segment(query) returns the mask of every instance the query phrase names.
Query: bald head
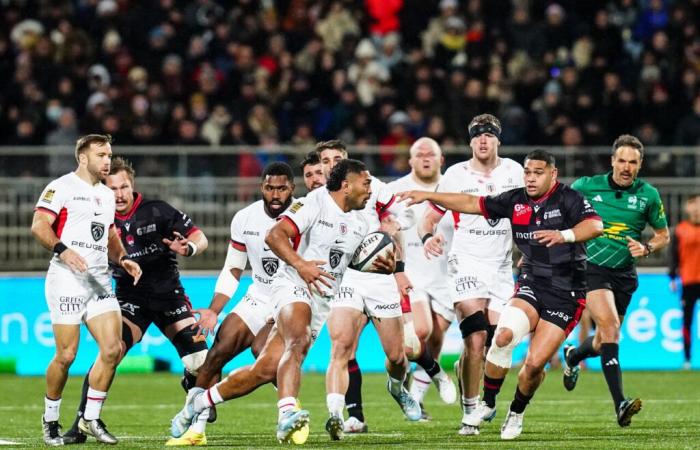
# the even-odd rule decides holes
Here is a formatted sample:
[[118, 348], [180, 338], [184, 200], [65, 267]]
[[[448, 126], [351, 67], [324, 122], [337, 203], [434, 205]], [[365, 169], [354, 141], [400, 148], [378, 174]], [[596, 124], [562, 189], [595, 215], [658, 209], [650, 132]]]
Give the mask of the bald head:
[[428, 184], [432, 184], [437, 182], [439, 178], [441, 165], [443, 164], [444, 160], [440, 146], [436, 141], [428, 137], [421, 137], [413, 143], [410, 149], [410, 156], [409, 163], [412, 169], [412, 173], [422, 182]]

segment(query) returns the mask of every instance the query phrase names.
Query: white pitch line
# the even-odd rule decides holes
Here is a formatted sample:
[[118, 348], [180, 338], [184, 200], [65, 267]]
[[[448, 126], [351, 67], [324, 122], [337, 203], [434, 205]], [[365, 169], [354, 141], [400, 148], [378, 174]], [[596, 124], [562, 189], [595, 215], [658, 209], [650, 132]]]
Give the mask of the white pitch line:
[[19, 442], [15, 442], [6, 440], [0, 439], [0, 445], [8, 445], [6, 446], [13, 445], [20, 445], [20, 443]]

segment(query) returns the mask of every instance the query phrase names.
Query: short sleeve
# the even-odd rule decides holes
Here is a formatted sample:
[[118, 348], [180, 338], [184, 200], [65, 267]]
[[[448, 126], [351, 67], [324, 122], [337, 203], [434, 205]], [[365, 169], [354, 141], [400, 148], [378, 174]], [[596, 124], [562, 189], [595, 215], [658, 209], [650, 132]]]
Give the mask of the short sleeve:
[[518, 188], [513, 190], [507, 191], [497, 195], [480, 197], [479, 200], [479, 205], [483, 216], [492, 219], [500, 219], [502, 218], [511, 219], [511, 213], [513, 209], [515, 194], [523, 188]]
[[186, 237], [199, 229], [188, 215], [164, 202], [160, 202], [158, 208], [162, 214], [168, 221], [168, 231], [176, 231]]
[[657, 190], [654, 190], [654, 193], [648, 206], [647, 211], [647, 220], [651, 227], [655, 229], [665, 229], [668, 225], [667, 218], [665, 212], [664, 206]]
[[295, 227], [298, 235], [302, 235], [313, 223], [320, 212], [320, 208], [318, 202], [320, 199], [316, 196], [307, 196], [294, 201], [287, 210], [280, 215], [280, 220], [284, 219], [290, 221]]
[[583, 193], [584, 192], [586, 177], [576, 179], [571, 185], [571, 188], [575, 190]]
[[572, 190], [567, 192], [568, 201], [566, 202], [567, 210], [565, 211], [565, 215], [569, 220], [572, 227], [584, 220], [591, 219], [600, 219], [599, 215], [588, 200], [584, 197], [582, 192]]
[[231, 245], [233, 248], [242, 252], [246, 252], [247, 251], [245, 242], [243, 234], [244, 226], [246, 221], [245, 218], [247, 209], [243, 209], [245, 210], [238, 211], [234, 216], [231, 222], [230, 231], [230, 235]]
[[393, 214], [398, 217], [402, 215], [401, 207], [397, 203], [395, 200], [395, 196], [389, 186], [385, 183], [375, 178], [376, 180], [372, 189], [377, 191], [377, 194], [375, 208], [380, 221], [390, 214]]
[[70, 196], [69, 189], [57, 180], [54, 180], [46, 186], [46, 187], [42, 192], [38, 201], [35, 207], [35, 211], [38, 210], [50, 213], [56, 216], [59, 215], [61, 210], [65, 205]]

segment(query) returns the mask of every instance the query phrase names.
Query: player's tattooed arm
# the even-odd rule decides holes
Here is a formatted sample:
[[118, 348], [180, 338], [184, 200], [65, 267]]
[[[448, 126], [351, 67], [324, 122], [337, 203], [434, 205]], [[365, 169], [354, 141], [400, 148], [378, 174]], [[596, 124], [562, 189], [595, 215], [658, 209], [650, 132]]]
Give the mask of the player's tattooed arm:
[[398, 201], [408, 201], [407, 206], [422, 203], [425, 201], [429, 201], [446, 209], [467, 214], [481, 214], [479, 202], [480, 197], [468, 194], [436, 192], [415, 190], [397, 193]]
[[654, 229], [654, 236], [645, 244], [642, 243], [628, 236], [627, 237], [628, 244], [627, 246], [632, 256], [636, 258], [641, 257], [647, 257], [652, 253], [667, 246], [670, 241], [670, 235], [668, 227], [660, 229]]
[[55, 252], [61, 261], [67, 265], [72, 271], [81, 273], [86, 271], [88, 267], [86, 260], [76, 252], [62, 244], [51, 225], [56, 221], [56, 216], [42, 211], [35, 211], [31, 228], [32, 233], [39, 243], [44, 247]]

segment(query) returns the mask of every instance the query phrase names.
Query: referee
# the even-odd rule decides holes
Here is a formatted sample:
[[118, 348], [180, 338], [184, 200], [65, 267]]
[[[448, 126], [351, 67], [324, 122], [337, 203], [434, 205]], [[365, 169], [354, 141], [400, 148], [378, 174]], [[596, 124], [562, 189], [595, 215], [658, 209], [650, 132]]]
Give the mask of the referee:
[[[565, 365], [563, 379], [565, 388], [570, 391], [574, 389], [579, 375], [579, 363], [584, 359], [600, 355], [603, 372], [614, 402], [618, 423], [622, 428], [631, 424], [631, 417], [641, 409], [642, 403], [639, 398], [624, 398], [619, 353], [620, 327], [633, 294], [638, 286], [635, 261], [665, 247], [669, 242], [669, 232], [663, 206], [657, 189], [637, 177], [643, 161], [643, 145], [635, 136], [621, 135], [614, 142], [612, 148], [612, 172], [591, 177], [581, 177], [571, 187], [581, 192], [601, 216], [604, 224], [604, 235], [587, 242], [588, 264], [586, 276], [587, 285], [586, 306], [596, 324], [595, 335], [584, 340], [579, 347], [564, 346]], [[648, 223], [653, 228], [654, 236], [645, 243], [641, 243], [641, 234]]]

